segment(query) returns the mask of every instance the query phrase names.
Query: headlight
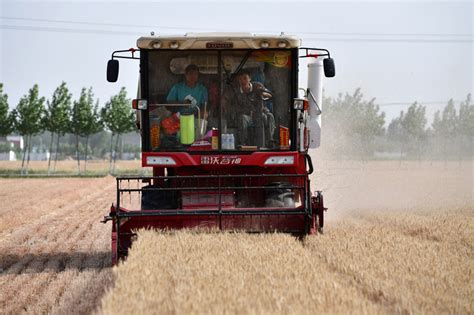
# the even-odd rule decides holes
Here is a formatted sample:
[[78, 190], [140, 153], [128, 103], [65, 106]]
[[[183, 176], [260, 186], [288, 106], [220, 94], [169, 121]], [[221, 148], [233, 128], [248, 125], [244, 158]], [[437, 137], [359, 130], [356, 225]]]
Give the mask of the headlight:
[[152, 45], [153, 48], [157, 49], [161, 48], [162, 45], [160, 41], [155, 41], [157, 42], [153, 42]]
[[285, 41], [279, 41], [277, 45], [278, 45], [279, 48], [285, 48], [287, 46], [287, 42]]
[[173, 42], [170, 44], [170, 48], [173, 49], [177, 49], [179, 47], [179, 43], [177, 42]]
[[268, 49], [270, 45], [268, 41], [263, 41], [260, 43], [260, 47], [266, 49], [267, 47]]
[[162, 156], [158, 157], [154, 156], [148, 156], [146, 160], [147, 164], [150, 165], [176, 165], [176, 161], [171, 157]]
[[271, 156], [265, 161], [264, 165], [293, 165], [294, 163], [294, 156]]

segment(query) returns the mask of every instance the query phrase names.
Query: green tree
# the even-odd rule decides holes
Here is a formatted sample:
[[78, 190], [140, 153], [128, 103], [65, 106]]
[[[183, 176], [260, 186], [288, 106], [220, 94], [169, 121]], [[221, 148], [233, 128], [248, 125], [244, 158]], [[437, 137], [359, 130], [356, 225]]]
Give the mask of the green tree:
[[375, 104], [375, 99], [372, 99], [369, 101], [360, 102], [356, 108], [357, 115], [355, 115], [356, 119], [354, 129], [355, 133], [359, 135], [362, 141], [363, 157], [372, 156], [375, 150], [375, 138], [384, 134], [385, 113], [378, 111], [380, 110], [379, 106]]
[[60, 86], [56, 88], [51, 101], [47, 101], [47, 107], [44, 112], [43, 121], [44, 129], [51, 133], [50, 143], [49, 147], [50, 155], [48, 161], [48, 175], [50, 174], [51, 166], [51, 159], [53, 148], [53, 142], [55, 134], [57, 138], [55, 156], [55, 166], [59, 149], [59, 138], [67, 132], [69, 125], [69, 116], [71, 108], [71, 100], [72, 96], [67, 87], [65, 82], [62, 82]]
[[376, 137], [384, 134], [385, 113], [381, 112], [379, 106], [375, 104], [375, 99], [365, 100], [360, 88], [357, 88], [353, 94], [346, 93], [345, 95], [339, 94], [336, 99], [328, 98], [323, 101], [324, 106], [322, 118], [325, 130], [324, 134], [339, 153], [354, 155], [353, 154], [358, 153], [364, 158], [373, 154], [375, 150], [375, 141]]
[[[87, 89], [83, 88], [78, 100], [74, 102], [71, 112], [70, 132], [75, 135], [76, 143], [76, 157], [78, 165], [78, 172], [80, 175], [80, 160], [79, 147], [80, 137], [86, 137], [86, 150], [85, 154], [87, 155], [88, 140], [90, 135], [100, 131], [101, 124], [99, 118], [98, 103], [94, 104], [92, 88]], [[85, 159], [85, 163], [87, 163], [87, 156]]]
[[42, 116], [44, 112], [44, 107], [45, 97], [39, 97], [39, 89], [37, 83], [29, 90], [28, 94], [21, 98], [17, 107], [14, 111], [16, 118], [14, 127], [17, 132], [26, 139], [23, 151], [21, 173], [24, 174], [25, 170], [24, 165], [26, 155], [27, 157], [26, 174], [28, 174], [28, 170], [32, 143], [31, 142], [32, 136], [41, 132], [43, 127], [42, 122]]
[[[117, 95], [112, 96], [110, 100], [105, 105], [101, 113], [102, 119], [106, 128], [111, 132], [110, 149], [109, 172], [115, 172], [115, 168], [116, 154], [120, 138], [122, 134], [135, 130], [135, 116], [130, 104], [131, 104], [131, 100], [127, 98], [126, 87], [122, 87], [120, 91]], [[113, 148], [113, 142], [115, 136], [115, 148]]]
[[8, 99], [8, 95], [7, 94], [3, 94], [3, 85], [4, 84], [0, 83], [0, 136], [6, 136], [10, 134], [13, 130], [13, 126], [15, 117], [13, 113], [9, 111]]
[[471, 94], [468, 94], [465, 101], [460, 104], [458, 119], [458, 126], [459, 147], [460, 155], [466, 155], [472, 157], [473, 152], [474, 138], [474, 104], [472, 103]]
[[432, 125], [433, 129], [436, 134], [445, 136], [452, 137], [456, 134], [457, 126], [457, 117], [456, 110], [454, 104], [454, 100], [450, 99], [447, 105], [443, 110], [442, 114], [440, 116], [440, 111], [435, 112], [435, 117]]
[[435, 113], [434, 120], [432, 124], [433, 134], [441, 141], [441, 145], [443, 153], [445, 163], [446, 165], [449, 153], [453, 151], [453, 146], [454, 138], [456, 137], [458, 128], [457, 127], [458, 122], [458, 118], [454, 104], [454, 102], [451, 98], [441, 114], [439, 110]]
[[401, 113], [401, 123], [403, 139], [402, 146], [403, 148], [403, 144], [407, 146], [407, 151], [417, 154], [419, 159], [421, 158], [421, 153], [422, 153], [426, 138], [426, 125], [427, 121], [426, 116], [426, 108], [415, 101], [407, 110], [406, 114]]
[[387, 128], [387, 138], [392, 141], [396, 142], [400, 142], [404, 137], [404, 130], [402, 126], [402, 121], [404, 116], [404, 112], [402, 111], [401, 110], [399, 117], [393, 119], [390, 123]]
[[87, 167], [87, 163], [89, 143], [89, 139], [91, 135], [101, 132], [103, 129], [103, 122], [102, 122], [100, 113], [99, 108], [99, 100], [97, 100], [95, 105], [93, 107], [88, 118], [88, 121], [86, 125], [85, 134], [86, 139], [85, 150], [85, 161], [84, 170], [86, 173]]
[[391, 121], [387, 128], [386, 136], [389, 144], [391, 144], [392, 150], [400, 150], [400, 162], [402, 158], [404, 145], [403, 145], [407, 138], [406, 133], [402, 125], [402, 122], [405, 116], [404, 111], [401, 111], [399, 116]]

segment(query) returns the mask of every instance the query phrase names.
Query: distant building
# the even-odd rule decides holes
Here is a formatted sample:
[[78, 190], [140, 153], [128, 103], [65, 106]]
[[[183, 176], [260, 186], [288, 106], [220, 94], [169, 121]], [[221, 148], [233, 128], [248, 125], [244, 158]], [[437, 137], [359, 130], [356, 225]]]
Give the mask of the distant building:
[[[0, 145], [6, 146], [11, 149], [2, 150], [5, 152], [0, 152], [0, 160], [12, 161], [16, 161], [17, 159], [21, 159], [21, 153], [17, 154], [14, 152], [21, 152], [24, 148], [24, 140], [22, 136], [16, 135], [11, 135], [6, 137], [0, 137]], [[41, 161], [48, 160], [50, 154], [48, 150], [41, 147], [36, 146], [32, 146], [31, 151], [29, 156], [31, 161]]]
[[21, 150], [23, 149], [24, 145], [24, 141], [22, 136], [18, 135], [11, 135], [6, 137], [6, 140], [11, 143], [12, 147], [13, 148], [17, 148]]
[[0, 160], [3, 161], [16, 161], [16, 155], [14, 151], [10, 151], [8, 152], [0, 152]]
[[9, 135], [11, 136], [4, 137], [0, 137], [0, 145], [4, 145], [11, 150], [4, 150], [4, 152], [0, 152], [0, 160], [12, 161], [16, 161], [17, 159], [15, 152], [15, 151], [22, 150], [24, 146], [24, 141], [22, 136], [16, 135]]

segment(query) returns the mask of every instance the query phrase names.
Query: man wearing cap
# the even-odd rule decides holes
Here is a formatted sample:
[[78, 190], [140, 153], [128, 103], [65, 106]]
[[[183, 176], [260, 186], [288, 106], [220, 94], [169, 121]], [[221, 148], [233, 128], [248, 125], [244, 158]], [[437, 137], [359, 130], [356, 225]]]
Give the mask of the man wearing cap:
[[[251, 82], [250, 72], [244, 69], [239, 72], [236, 77], [237, 86], [231, 85], [231, 89], [227, 90], [223, 97], [223, 103], [231, 105], [232, 110], [236, 115], [236, 120], [238, 132], [237, 143], [243, 145], [255, 144], [260, 147], [271, 146], [275, 129], [275, 120], [273, 115], [263, 104], [263, 99], [269, 99], [273, 96], [260, 82]], [[253, 129], [253, 134], [248, 132]]]
[[[202, 108], [204, 103], [208, 101], [208, 93], [207, 89], [203, 84], [198, 82], [199, 76], [199, 69], [195, 64], [191, 64], [186, 67], [185, 72], [185, 80], [174, 85], [169, 92], [166, 99], [167, 103], [190, 103], [198, 106]], [[184, 108], [180, 108], [179, 111], [181, 113], [193, 111], [192, 109]], [[202, 112], [201, 115], [205, 115]]]

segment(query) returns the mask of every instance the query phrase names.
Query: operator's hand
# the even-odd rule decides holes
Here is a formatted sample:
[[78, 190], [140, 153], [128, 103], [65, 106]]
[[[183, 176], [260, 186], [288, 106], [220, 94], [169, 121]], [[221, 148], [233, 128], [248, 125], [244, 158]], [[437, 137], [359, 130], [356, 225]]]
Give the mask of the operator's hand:
[[197, 105], [197, 101], [193, 96], [189, 94], [190, 95], [188, 95], [183, 99], [186, 101], [191, 104], [195, 106]]
[[261, 96], [263, 100], [267, 100], [272, 98], [272, 94], [266, 91], [262, 92]]

